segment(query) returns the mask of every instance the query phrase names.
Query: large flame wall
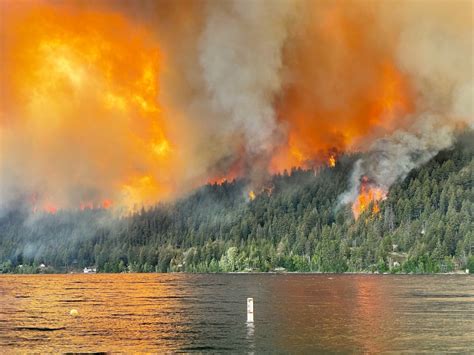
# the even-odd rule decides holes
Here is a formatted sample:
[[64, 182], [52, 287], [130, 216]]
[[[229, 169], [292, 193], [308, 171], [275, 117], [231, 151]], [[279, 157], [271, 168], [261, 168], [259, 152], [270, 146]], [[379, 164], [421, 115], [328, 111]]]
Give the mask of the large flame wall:
[[[1, 90], [0, 115], [0, 190], [4, 206], [19, 198], [28, 199], [34, 207], [53, 211], [59, 208], [119, 207], [127, 209], [175, 197], [207, 182], [217, 182], [241, 176], [248, 177], [253, 185], [262, 184], [270, 173], [297, 166], [333, 165], [339, 153], [348, 150], [371, 150], [379, 139], [404, 130], [412, 132], [424, 111], [439, 115], [434, 128], [472, 122], [472, 3], [468, 1], [401, 2], [395, 10], [392, 2], [352, 1], [182, 1], [178, 2], [156, 1], [25, 1], [1, 0], [0, 55]], [[375, 171], [363, 171], [355, 179], [355, 189], [361, 189], [359, 181], [363, 173], [379, 186]], [[431, 60], [429, 55], [438, 48], [438, 57]], [[417, 58], [429, 63], [424, 67]]]

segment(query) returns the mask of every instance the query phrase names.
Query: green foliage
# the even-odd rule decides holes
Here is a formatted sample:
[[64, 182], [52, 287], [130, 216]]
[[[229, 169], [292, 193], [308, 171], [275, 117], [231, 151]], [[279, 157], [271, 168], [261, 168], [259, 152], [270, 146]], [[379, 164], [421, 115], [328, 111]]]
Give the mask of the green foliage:
[[468, 269], [470, 273], [474, 273], [474, 255], [471, 255], [468, 260], [466, 267]]
[[[357, 156], [342, 156], [335, 168], [320, 168], [315, 171], [298, 169], [273, 176], [271, 193], [262, 190], [253, 201], [247, 201], [244, 180], [204, 186], [191, 195], [171, 204], [160, 204], [149, 209], [143, 209], [117, 220], [101, 210], [73, 211], [60, 211], [54, 215], [31, 215], [24, 210], [12, 211], [0, 218], [0, 273], [19, 272], [42, 272], [37, 266], [43, 263], [59, 272], [81, 269], [86, 266], [96, 266], [100, 272], [204, 272], [269, 271], [282, 268], [288, 271], [323, 272], [367, 271], [421, 273], [444, 272], [467, 268], [474, 272], [474, 256], [473, 215], [474, 211], [473, 180], [474, 163], [472, 145], [464, 142], [451, 150], [442, 152], [423, 166], [413, 171], [403, 180], [393, 185], [378, 214], [365, 213], [355, 222], [349, 206], [338, 206], [338, 198], [348, 187], [348, 178]], [[472, 134], [463, 141], [473, 140]]]

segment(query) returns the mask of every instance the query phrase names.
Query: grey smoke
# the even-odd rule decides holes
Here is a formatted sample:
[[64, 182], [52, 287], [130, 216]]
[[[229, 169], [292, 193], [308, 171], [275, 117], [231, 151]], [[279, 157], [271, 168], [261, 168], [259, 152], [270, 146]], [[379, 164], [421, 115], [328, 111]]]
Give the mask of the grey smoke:
[[405, 178], [410, 171], [419, 166], [427, 162], [441, 150], [447, 148], [453, 144], [455, 130], [453, 128], [443, 123], [439, 116], [427, 114], [422, 117], [417, 118], [414, 125], [408, 130], [398, 130], [390, 136], [379, 139], [374, 142], [367, 153], [364, 158], [358, 160], [355, 165], [351, 177], [351, 188], [340, 197], [340, 201], [342, 204], [354, 202], [360, 190], [360, 183], [363, 176], [367, 177], [371, 183], [387, 191], [397, 180]]
[[[346, 98], [366, 88], [371, 72], [354, 65], [359, 71], [341, 77], [339, 68], [348, 66], [359, 57], [356, 52], [345, 51], [345, 45], [338, 46], [320, 25], [334, 11], [347, 13], [349, 19], [371, 35], [361, 40], [369, 42], [359, 50], [363, 56], [395, 57], [396, 67], [409, 79], [417, 98], [415, 111], [405, 122], [413, 122], [392, 135], [373, 140], [376, 135], [360, 138], [366, 143], [362, 147], [370, 152], [356, 167], [353, 173], [353, 188], [342, 199], [350, 203], [362, 175], [370, 175], [375, 182], [386, 188], [450, 144], [457, 124], [473, 125], [473, 80], [472, 1], [393, 2], [359, 1], [331, 2], [308, 0], [222, 0], [140, 1], [125, 0], [113, 2], [108, 1], [86, 2], [79, 9], [97, 11], [112, 9], [121, 15], [153, 29], [165, 58], [160, 77], [160, 91], [157, 100], [164, 109], [166, 134], [176, 147], [177, 169], [161, 169], [149, 164], [120, 138], [124, 135], [114, 115], [107, 118], [114, 124], [103, 125], [94, 115], [80, 119], [92, 121], [83, 132], [72, 131], [65, 137], [54, 131], [54, 144], [45, 153], [35, 147], [36, 136], [35, 125], [0, 126], [0, 212], [12, 204], [18, 196], [28, 196], [37, 191], [64, 205], [77, 206], [77, 200], [112, 197], [116, 190], [111, 188], [127, 172], [131, 163], [140, 172], [148, 173], [164, 184], [172, 184], [180, 195], [206, 182], [207, 178], [226, 174], [237, 160], [242, 159], [245, 168], [240, 173], [257, 182], [267, 168], [274, 149], [286, 141], [286, 117], [277, 117], [276, 97], [284, 97], [287, 83], [293, 83], [297, 89], [311, 93], [303, 105], [323, 105], [325, 109], [337, 109], [347, 104]], [[311, 76], [297, 70], [302, 63], [317, 68]], [[100, 164], [88, 163], [91, 151], [101, 151]], [[333, 117], [315, 115], [304, 119], [332, 121]], [[336, 138], [345, 132], [312, 132]], [[92, 135], [100, 140], [97, 146], [91, 143], [98, 139], [82, 140]], [[102, 165], [108, 167], [106, 173], [100, 173]], [[107, 130], [109, 138], [105, 142], [102, 137]], [[352, 111], [354, 107], [344, 107], [344, 112]], [[42, 112], [39, 122], [46, 121]], [[9, 116], [7, 121], [16, 121]]]
[[289, 1], [225, 1], [208, 3], [206, 23], [200, 42], [200, 62], [213, 109], [221, 115], [221, 119], [228, 119], [226, 129], [232, 131], [241, 131], [245, 139], [246, 147], [249, 152], [257, 155], [270, 151], [274, 144], [273, 138], [277, 129], [276, 117], [273, 103], [275, 95], [281, 90], [282, 48], [288, 34], [287, 25], [292, 6]]
[[474, 113], [473, 109], [474, 95], [473, 55], [474, 47], [472, 39], [472, 3], [464, 2], [453, 3], [437, 1], [436, 5], [429, 9], [422, 3], [401, 3], [395, 10], [391, 4], [384, 4], [381, 9], [386, 12], [388, 26], [398, 28], [400, 35], [396, 54], [399, 68], [408, 74], [417, 95], [416, 110], [407, 118], [412, 124], [403, 129], [395, 131], [392, 135], [380, 138], [372, 143], [365, 157], [356, 163], [352, 172], [350, 189], [340, 196], [340, 203], [352, 203], [359, 194], [361, 176], [367, 176], [372, 183], [387, 190], [398, 180], [405, 178], [410, 171], [426, 162], [440, 151], [450, 147], [453, 143], [457, 127], [474, 127]]

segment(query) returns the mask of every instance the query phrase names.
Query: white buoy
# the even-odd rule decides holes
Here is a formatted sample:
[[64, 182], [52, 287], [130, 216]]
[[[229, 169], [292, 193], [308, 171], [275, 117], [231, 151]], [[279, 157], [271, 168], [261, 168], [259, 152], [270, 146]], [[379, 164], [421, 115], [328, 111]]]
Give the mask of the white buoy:
[[247, 298], [247, 322], [249, 323], [253, 323], [254, 321], [253, 301], [253, 298]]

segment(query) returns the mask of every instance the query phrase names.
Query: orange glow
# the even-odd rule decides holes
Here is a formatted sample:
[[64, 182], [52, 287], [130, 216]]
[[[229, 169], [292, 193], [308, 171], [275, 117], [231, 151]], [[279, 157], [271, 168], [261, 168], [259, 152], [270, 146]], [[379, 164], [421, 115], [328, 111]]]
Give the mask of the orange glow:
[[171, 149], [169, 141], [164, 138], [159, 142], [155, 143], [152, 144], [152, 146], [153, 152], [158, 156], [162, 157], [166, 157], [171, 151]]
[[[207, 116], [209, 103], [202, 99], [203, 70], [198, 57], [180, 58], [182, 47], [193, 47], [206, 20], [200, 12], [179, 6], [173, 11], [153, 13], [149, 16], [173, 16], [173, 22], [150, 23], [106, 2], [71, 2], [39, 0], [35, 1], [11, 1], [1, 9], [6, 12], [0, 24], [0, 75], [2, 79], [2, 99], [0, 103], [0, 133], [13, 167], [21, 167], [16, 175], [23, 176], [26, 194], [37, 193], [37, 207], [53, 200], [56, 209], [73, 208], [122, 208], [126, 210], [172, 198], [204, 183], [219, 184], [243, 177], [253, 179], [255, 166], [274, 174], [294, 167], [335, 166], [339, 155], [346, 151], [365, 150], [373, 139], [403, 127], [414, 108], [415, 98], [406, 74], [397, 67], [397, 35], [391, 32], [379, 37], [376, 14], [362, 6], [346, 11], [344, 1], [308, 3], [308, 19], [301, 19], [303, 31], [297, 31], [283, 49], [282, 70], [287, 78], [273, 101], [279, 136], [270, 143], [264, 157], [249, 154], [245, 134], [212, 122]], [[251, 180], [257, 194], [265, 188]], [[182, 34], [184, 44], [174, 42]]]
[[221, 185], [226, 182], [229, 183], [243, 176], [244, 172], [244, 152], [242, 147], [239, 147], [238, 158], [228, 163], [228, 167], [221, 172], [216, 174], [210, 173], [211, 176], [207, 179], [206, 183], [211, 184], [216, 184]]
[[226, 177], [221, 177], [223, 178], [217, 177], [219, 178], [215, 178], [208, 180], [208, 184], [212, 185], [216, 184], [219, 185], [223, 185], [225, 183], [229, 183], [233, 181], [231, 180], [230, 180]]
[[361, 182], [359, 195], [353, 204], [352, 207], [353, 214], [356, 220], [369, 206], [373, 205], [372, 206], [372, 214], [376, 214], [380, 212], [380, 208], [378, 202], [385, 199], [387, 195], [386, 191], [378, 187], [371, 185], [367, 178], [364, 176]]
[[102, 208], [103, 209], [107, 209], [111, 207], [112, 205], [112, 201], [109, 199], [105, 199], [99, 204], [95, 205], [94, 202], [90, 201], [86, 202], [81, 202], [79, 206], [79, 209], [83, 211], [84, 210], [92, 210], [97, 208], [98, 209]]
[[[111, 11], [90, 11], [67, 5], [53, 5], [47, 2], [24, 2], [11, 6], [1, 6], [8, 13], [1, 18], [6, 20], [0, 35], [5, 51], [0, 70], [6, 98], [1, 103], [0, 128], [7, 127], [18, 134], [7, 137], [9, 146], [25, 154], [17, 159], [27, 161], [31, 176], [42, 176], [48, 172], [47, 183], [41, 182], [40, 188], [32, 184], [31, 189], [43, 191], [37, 198], [41, 201], [55, 201], [56, 208], [92, 208], [96, 206], [111, 207], [110, 196], [121, 205], [135, 204], [167, 198], [174, 189], [168, 174], [177, 163], [174, 157], [174, 145], [166, 135], [164, 122], [157, 99], [159, 91], [158, 76], [162, 59], [158, 46], [146, 29]], [[92, 189], [95, 196], [89, 196]]]
[[[414, 97], [407, 76], [396, 67], [395, 51], [396, 37], [388, 38], [382, 43], [378, 43], [373, 37], [376, 20], [375, 15], [369, 12], [358, 13], [345, 11], [345, 2], [337, 1], [325, 4], [315, 3], [315, 13], [310, 15], [312, 19], [303, 38], [285, 54], [293, 78], [285, 89], [284, 94], [277, 103], [277, 110], [280, 122], [289, 130], [286, 144], [278, 148], [271, 161], [271, 170], [275, 172], [295, 166], [309, 166], [322, 164], [331, 151], [364, 150], [367, 146], [367, 137], [374, 138], [391, 132], [407, 124], [405, 116], [414, 110]], [[331, 48], [330, 53], [320, 54], [325, 48]]]
[[50, 203], [46, 203], [43, 207], [42, 210], [47, 213], [51, 214], [55, 214], [57, 212], [58, 208], [54, 205]]
[[296, 145], [290, 144], [289, 147], [290, 153], [292, 157], [293, 160], [297, 162], [297, 166], [300, 166], [304, 164], [304, 163], [307, 159]]
[[248, 196], [251, 202], [252, 201], [256, 198], [256, 196], [253, 190], [251, 190], [250, 192], [249, 190]]
[[105, 199], [102, 203], [102, 208], [107, 209], [109, 209], [112, 205], [112, 201], [108, 199]]
[[[192, 332], [191, 319], [186, 311], [186, 305], [179, 297], [184, 288], [170, 287], [164, 282], [154, 282], [151, 274], [89, 274], [77, 273], [78, 265], [70, 264], [67, 269], [75, 274], [63, 275], [50, 275], [51, 279], [38, 280], [37, 275], [14, 275], [2, 282], [2, 311], [0, 315], [1, 322], [5, 324], [7, 311], [25, 313], [23, 317], [9, 317], [8, 321], [11, 328], [29, 327], [33, 329], [52, 327], [51, 314], [57, 315], [53, 327], [74, 328], [79, 321], [85, 322], [89, 319], [95, 319], [87, 324], [88, 331], [98, 334], [104, 334], [104, 329], [108, 329], [115, 337], [107, 344], [84, 337], [77, 331], [68, 332], [54, 341], [48, 337], [42, 337], [33, 344], [27, 344], [23, 346], [33, 352], [51, 353], [60, 346], [70, 352], [79, 347], [85, 352], [93, 352], [102, 347], [114, 352], [121, 352], [125, 349], [135, 352], [147, 352], [150, 348], [157, 347], [157, 334], [177, 331], [175, 324], [180, 324], [180, 331]], [[131, 299], [144, 298], [147, 302], [138, 302], [133, 306], [136, 317], [129, 317], [125, 327], [122, 322], [111, 321], [110, 314], [112, 310], [118, 314], [129, 312], [129, 306], [122, 297], [114, 297], [126, 293]], [[185, 346], [186, 340], [178, 338], [172, 342], [160, 341], [159, 349], [167, 354]], [[70, 309], [64, 300], [82, 299], [78, 318], [69, 316]], [[2, 352], [8, 353], [18, 351], [18, 344], [11, 343], [6, 349], [2, 343]], [[130, 340], [130, 333], [147, 333], [146, 337]], [[186, 285], [184, 291], [192, 294], [196, 292], [192, 287]], [[21, 292], [29, 296], [21, 298], [14, 297], [15, 292]], [[165, 280], [182, 280], [176, 276], [165, 276]], [[163, 297], [167, 302], [154, 302], [154, 297]], [[97, 289], [97, 284], [108, 288], [106, 293]], [[170, 316], [162, 309], [174, 309]], [[36, 331], [32, 330], [27, 337], [34, 336]], [[136, 282], [136, 287], [130, 287], [131, 282]], [[7, 305], [5, 301], [5, 294], [9, 296]], [[77, 287], [77, 282], [85, 286], [81, 288]], [[97, 304], [104, 304], [108, 307], [98, 307]], [[150, 325], [144, 327], [144, 322]]]

